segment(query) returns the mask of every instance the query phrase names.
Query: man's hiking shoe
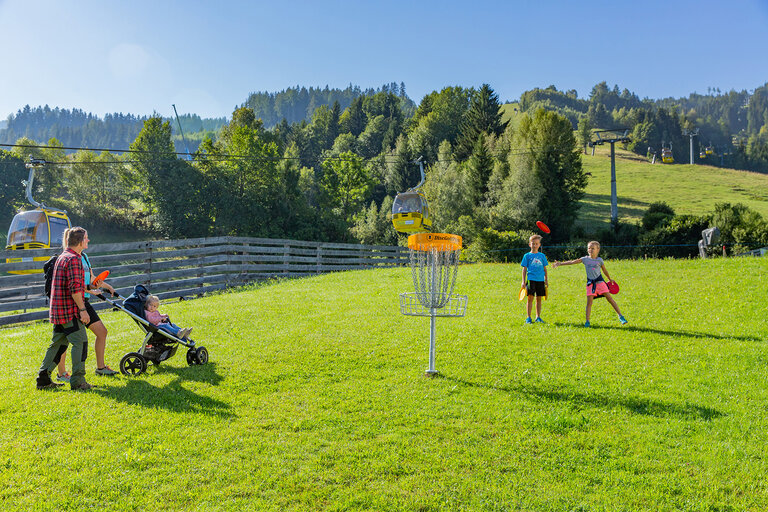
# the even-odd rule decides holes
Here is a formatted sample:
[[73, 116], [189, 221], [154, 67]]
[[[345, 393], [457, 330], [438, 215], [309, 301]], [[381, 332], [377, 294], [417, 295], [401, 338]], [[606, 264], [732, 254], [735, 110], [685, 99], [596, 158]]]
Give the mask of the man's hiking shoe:
[[70, 381], [71, 376], [69, 372], [65, 372], [62, 376], [62, 374], [57, 374], [56, 380], [63, 383], [69, 383]]
[[96, 388], [97, 386], [89, 384], [90, 383], [84, 382], [78, 386], [77, 386], [70, 388], [74, 391], [87, 391]]
[[619, 320], [622, 325], [626, 324], [629, 322], [621, 315], [619, 315]]
[[586, 321], [584, 325], [584, 327], [588, 327], [586, 328], [590, 327], [590, 322], [588, 321]]
[[534, 322], [537, 323], [546, 323], [539, 317], [537, 317]]
[[529, 317], [525, 320], [525, 324], [531, 324], [533, 323], [531, 318]]
[[53, 389], [57, 389], [65, 385], [62, 383], [58, 383], [51, 381], [49, 383], [45, 384], [37, 384], [37, 389], [40, 390]]
[[118, 372], [105, 365], [105, 367], [96, 369], [95, 372], [96, 375], [105, 376], [113, 376], [117, 374]]

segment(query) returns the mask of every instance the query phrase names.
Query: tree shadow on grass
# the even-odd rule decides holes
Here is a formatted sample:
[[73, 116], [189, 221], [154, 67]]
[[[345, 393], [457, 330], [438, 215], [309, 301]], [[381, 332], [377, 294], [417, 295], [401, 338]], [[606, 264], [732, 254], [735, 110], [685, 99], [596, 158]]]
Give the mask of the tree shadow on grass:
[[127, 381], [125, 387], [106, 387], [97, 389], [99, 394], [116, 401], [140, 406], [153, 409], [164, 409], [172, 412], [185, 413], [195, 413], [226, 418], [235, 417], [231, 405], [220, 400], [198, 394], [184, 387], [182, 383], [191, 381], [217, 384], [224, 379], [215, 372], [215, 364], [210, 364], [185, 368], [176, 368], [168, 366], [161, 366], [153, 373], [162, 373], [173, 374], [178, 377], [165, 386], [155, 386], [146, 381], [146, 375], [135, 377], [126, 377]]
[[597, 393], [585, 393], [578, 391], [566, 389], [551, 389], [529, 384], [520, 384], [509, 386], [499, 386], [483, 383], [477, 383], [441, 374], [437, 377], [468, 386], [519, 394], [531, 398], [541, 399], [552, 402], [568, 402], [572, 404], [603, 408], [621, 407], [633, 414], [661, 417], [675, 417], [687, 420], [696, 420], [709, 421], [725, 415], [713, 408], [692, 404], [680, 404], [662, 401], [636, 396], [621, 396], [617, 394]]
[[[642, 217], [650, 204], [643, 201], [637, 200], [622, 196], [618, 196], [618, 207], [621, 216]], [[595, 211], [591, 212], [594, 213], [598, 210], [610, 209], [611, 202], [611, 198], [610, 194], [592, 194], [586, 193], [581, 200], [583, 204], [592, 206]]]
[[664, 330], [628, 325], [621, 326], [617, 325], [593, 325], [587, 329], [581, 323], [565, 322], [554, 322], [550, 325], [565, 327], [575, 327], [582, 328], [586, 331], [596, 329], [617, 330], [656, 334], [668, 336], [675, 336], [702, 339], [728, 340], [749, 341], [763, 341], [762, 338], [754, 336], [736, 336], [738, 335], [729, 336], [706, 333], [687, 331]]

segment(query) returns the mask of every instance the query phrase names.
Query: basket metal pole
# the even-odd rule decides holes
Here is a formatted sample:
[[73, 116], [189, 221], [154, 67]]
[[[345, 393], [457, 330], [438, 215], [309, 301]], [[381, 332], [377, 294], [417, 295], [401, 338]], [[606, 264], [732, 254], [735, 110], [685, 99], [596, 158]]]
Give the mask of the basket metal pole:
[[430, 296], [431, 307], [430, 310], [430, 342], [429, 367], [425, 373], [428, 376], [433, 376], [438, 373], [435, 367], [435, 349], [436, 327], [436, 310], [434, 306], [436, 301], [437, 289], [437, 256], [437, 252], [433, 248], [432, 253], [432, 268], [430, 269], [432, 274]]
[[429, 363], [429, 368], [425, 372], [425, 376], [433, 376], [438, 373], [435, 367], [435, 349], [436, 327], [436, 312], [435, 308], [431, 308], [430, 313], [430, 340]]

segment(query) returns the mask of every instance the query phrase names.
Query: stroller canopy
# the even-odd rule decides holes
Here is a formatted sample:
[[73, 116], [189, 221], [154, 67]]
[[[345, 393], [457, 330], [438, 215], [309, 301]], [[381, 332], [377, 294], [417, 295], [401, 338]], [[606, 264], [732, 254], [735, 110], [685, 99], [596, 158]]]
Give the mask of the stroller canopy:
[[128, 310], [141, 318], [146, 320], [144, 313], [144, 306], [147, 299], [150, 294], [148, 289], [143, 285], [139, 284], [134, 287], [133, 293], [126, 298], [123, 303], [123, 306]]

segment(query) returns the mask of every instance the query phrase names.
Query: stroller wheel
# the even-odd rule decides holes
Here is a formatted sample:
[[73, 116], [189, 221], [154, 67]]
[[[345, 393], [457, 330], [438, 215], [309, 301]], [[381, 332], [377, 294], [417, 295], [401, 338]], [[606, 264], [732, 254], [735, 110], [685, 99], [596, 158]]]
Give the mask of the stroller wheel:
[[197, 364], [205, 364], [209, 361], [209, 356], [208, 352], [206, 348], [201, 346], [196, 349], [195, 357]]
[[189, 366], [191, 366], [197, 364], [196, 357], [196, 353], [195, 349], [190, 348], [187, 352], [186, 355], [186, 359]]
[[143, 356], [135, 352], [132, 352], [125, 355], [121, 360], [119, 366], [122, 374], [132, 376], [137, 376], [146, 371], [147, 363]]

